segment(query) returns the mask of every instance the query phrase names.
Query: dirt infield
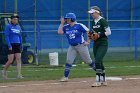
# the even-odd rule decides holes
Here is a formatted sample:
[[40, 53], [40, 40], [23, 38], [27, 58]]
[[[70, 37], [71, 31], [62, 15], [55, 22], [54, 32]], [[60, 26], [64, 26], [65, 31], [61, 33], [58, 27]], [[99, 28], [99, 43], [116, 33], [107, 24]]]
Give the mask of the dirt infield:
[[95, 78], [80, 78], [70, 79], [69, 82], [60, 82], [56, 80], [42, 81], [31, 81], [25, 82], [7, 83], [0, 83], [0, 93], [140, 93], [140, 76], [131, 76], [125, 77], [127, 76], [122, 76], [121, 78], [122, 80], [112, 80], [108, 78], [108, 86], [96, 87], [91, 87], [91, 84], [94, 83]]

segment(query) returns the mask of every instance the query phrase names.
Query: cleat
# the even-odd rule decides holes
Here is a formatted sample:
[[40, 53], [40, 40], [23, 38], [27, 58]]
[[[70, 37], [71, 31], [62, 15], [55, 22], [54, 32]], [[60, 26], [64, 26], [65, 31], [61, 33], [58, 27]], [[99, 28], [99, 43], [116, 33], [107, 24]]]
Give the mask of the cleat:
[[21, 75], [18, 75], [17, 77], [18, 79], [22, 79], [25, 78]]
[[101, 82], [95, 82], [94, 85], [93, 83], [91, 87], [100, 87], [101, 86]]
[[107, 82], [101, 82], [102, 87], [103, 86], [107, 86]]
[[7, 74], [7, 72], [3, 70], [1, 71], [3, 79], [8, 79]]
[[68, 77], [64, 77], [60, 79], [60, 82], [67, 82], [68, 81]]

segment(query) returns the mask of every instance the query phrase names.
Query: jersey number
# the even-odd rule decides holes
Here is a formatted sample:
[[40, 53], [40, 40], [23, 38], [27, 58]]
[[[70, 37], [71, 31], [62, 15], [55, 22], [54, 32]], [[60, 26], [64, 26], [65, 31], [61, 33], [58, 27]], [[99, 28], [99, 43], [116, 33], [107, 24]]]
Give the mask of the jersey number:
[[75, 38], [75, 34], [70, 34], [69, 37], [70, 39], [74, 39]]

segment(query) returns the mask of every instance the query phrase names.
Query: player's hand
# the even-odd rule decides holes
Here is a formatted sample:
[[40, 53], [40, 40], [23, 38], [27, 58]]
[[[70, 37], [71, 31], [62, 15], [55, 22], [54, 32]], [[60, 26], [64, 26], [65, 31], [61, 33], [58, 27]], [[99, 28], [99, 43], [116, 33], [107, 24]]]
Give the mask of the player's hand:
[[86, 41], [82, 44], [84, 44], [84, 46], [86, 46], [90, 44], [90, 43]]
[[62, 25], [65, 23], [65, 20], [63, 16], [61, 16], [60, 20]]

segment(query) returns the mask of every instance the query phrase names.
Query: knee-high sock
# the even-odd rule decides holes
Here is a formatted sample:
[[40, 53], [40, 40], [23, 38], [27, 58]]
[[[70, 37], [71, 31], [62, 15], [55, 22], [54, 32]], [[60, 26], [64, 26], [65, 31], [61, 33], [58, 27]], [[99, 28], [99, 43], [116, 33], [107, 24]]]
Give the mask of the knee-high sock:
[[96, 69], [96, 82], [101, 82], [101, 77], [102, 69]]
[[104, 82], [106, 81], [106, 79], [105, 76], [106, 78], [105, 73], [105, 69], [101, 74], [101, 81]]
[[66, 63], [65, 65], [64, 76], [67, 77], [69, 76], [70, 70], [72, 66], [71, 64]]

